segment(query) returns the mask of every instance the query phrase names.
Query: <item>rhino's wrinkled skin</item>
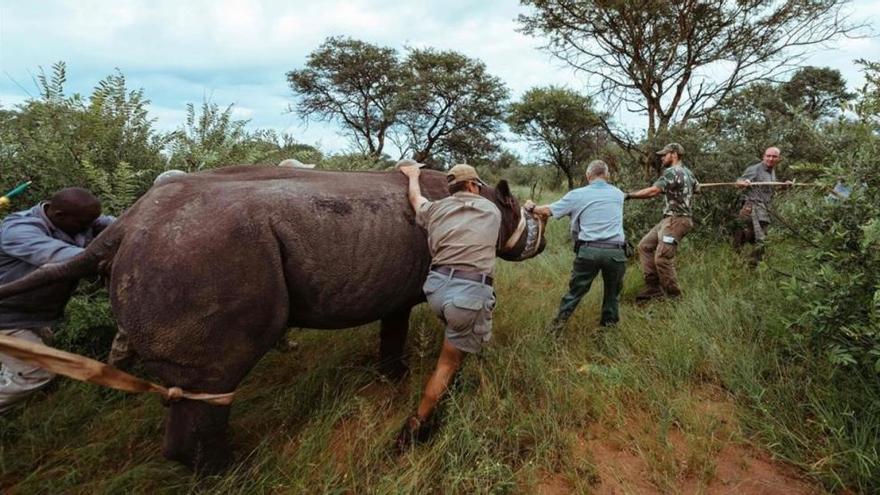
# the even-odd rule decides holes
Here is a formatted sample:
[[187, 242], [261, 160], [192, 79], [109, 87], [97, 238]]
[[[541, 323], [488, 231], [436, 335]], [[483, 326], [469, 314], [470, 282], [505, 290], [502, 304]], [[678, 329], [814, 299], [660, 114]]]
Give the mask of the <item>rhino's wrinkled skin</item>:
[[[47, 266], [21, 281], [0, 288], [0, 297], [11, 295], [11, 289], [89, 274], [100, 268], [110, 271], [110, 297], [117, 323], [128, 332], [132, 347], [148, 371], [166, 386], [176, 386], [192, 392], [221, 393], [233, 391], [258, 360], [290, 326], [335, 329], [381, 320], [380, 354], [385, 372], [399, 373], [411, 307], [424, 300], [421, 288], [431, 262], [424, 231], [415, 224], [414, 214], [406, 199], [406, 178], [398, 172], [343, 172], [245, 166], [175, 177], [150, 190], [80, 256], [64, 264]], [[229, 408], [184, 399], [169, 405], [162, 453], [197, 469], [214, 470], [227, 464], [231, 457], [227, 436]], [[482, 194], [495, 203], [503, 213], [499, 247], [511, 237], [519, 221], [520, 209], [504, 181], [495, 188], [484, 188]], [[421, 178], [422, 194], [432, 200], [448, 195], [444, 174], [425, 170]], [[514, 246], [499, 255], [518, 260], [528, 238], [525, 234]]]

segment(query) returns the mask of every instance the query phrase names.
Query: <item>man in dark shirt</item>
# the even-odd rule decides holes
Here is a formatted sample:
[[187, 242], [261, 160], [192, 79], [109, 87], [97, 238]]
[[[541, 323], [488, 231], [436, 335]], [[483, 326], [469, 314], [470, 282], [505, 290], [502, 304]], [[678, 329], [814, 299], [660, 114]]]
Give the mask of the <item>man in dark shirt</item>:
[[739, 225], [734, 235], [734, 246], [738, 249], [748, 242], [756, 245], [751, 254], [753, 264], [759, 263], [763, 254], [763, 242], [771, 220], [769, 212], [771, 207], [775, 190], [774, 186], [752, 186], [752, 182], [777, 182], [776, 167], [781, 160], [781, 154], [779, 148], [771, 147], [766, 149], [761, 162], [747, 167], [736, 183], [740, 189], [744, 189], [742, 206], [737, 216]]
[[[87, 190], [80, 188], [67, 188], [57, 192], [48, 202], [43, 202], [30, 209], [8, 215], [0, 225], [0, 284], [8, 283], [23, 277], [45, 264], [63, 261], [78, 254], [105, 228], [113, 221], [113, 217], [101, 216], [101, 202]], [[52, 336], [52, 328], [62, 317], [64, 308], [77, 283], [61, 282], [0, 301], [0, 333], [38, 343], [48, 343]], [[0, 353], [0, 412], [50, 382], [54, 375], [40, 368]]]

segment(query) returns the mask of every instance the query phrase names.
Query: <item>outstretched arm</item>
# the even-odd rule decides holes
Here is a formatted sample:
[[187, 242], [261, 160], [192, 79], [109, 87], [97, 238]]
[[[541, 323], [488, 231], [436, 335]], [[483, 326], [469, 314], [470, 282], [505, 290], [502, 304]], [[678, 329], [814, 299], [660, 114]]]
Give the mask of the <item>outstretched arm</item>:
[[549, 205], [537, 205], [531, 200], [527, 200], [525, 204], [523, 205], [525, 210], [539, 216], [543, 218], [549, 218], [552, 214], [551, 210]]
[[413, 166], [404, 166], [399, 169], [401, 173], [408, 177], [408, 199], [413, 209], [417, 211], [422, 204], [428, 201], [425, 197], [421, 195], [419, 181], [420, 171], [419, 167]]
[[625, 193], [625, 199], [647, 199], [655, 197], [661, 194], [662, 190], [656, 186], [653, 186], [632, 192]]

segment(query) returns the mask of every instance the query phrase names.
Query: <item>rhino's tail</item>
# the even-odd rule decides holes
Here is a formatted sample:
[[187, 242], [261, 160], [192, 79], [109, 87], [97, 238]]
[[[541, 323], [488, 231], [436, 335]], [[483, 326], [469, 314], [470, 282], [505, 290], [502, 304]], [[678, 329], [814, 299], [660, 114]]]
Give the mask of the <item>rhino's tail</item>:
[[0, 285], [0, 300], [58, 282], [79, 279], [91, 275], [97, 274], [102, 267], [102, 262], [107, 262], [107, 267], [114, 256], [123, 236], [123, 229], [117, 220], [102, 232], [82, 253], [62, 262], [46, 264], [22, 278], [6, 284]]

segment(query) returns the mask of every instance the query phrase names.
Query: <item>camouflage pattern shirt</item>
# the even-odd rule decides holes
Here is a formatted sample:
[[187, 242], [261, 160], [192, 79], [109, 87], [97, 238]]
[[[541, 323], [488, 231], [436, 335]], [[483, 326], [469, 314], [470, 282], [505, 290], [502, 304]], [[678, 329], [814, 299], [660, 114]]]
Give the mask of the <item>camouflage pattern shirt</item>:
[[665, 207], [663, 213], [664, 216], [681, 216], [692, 217], [692, 197], [699, 184], [693, 173], [688, 168], [683, 165], [675, 165], [666, 168], [660, 177], [655, 181], [653, 185], [661, 190], [665, 196]]

